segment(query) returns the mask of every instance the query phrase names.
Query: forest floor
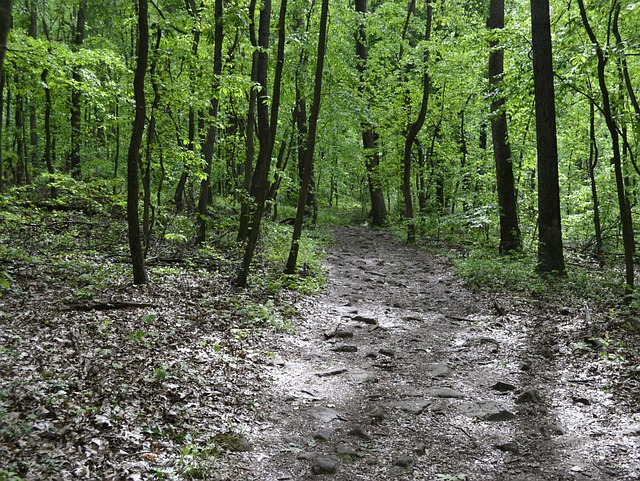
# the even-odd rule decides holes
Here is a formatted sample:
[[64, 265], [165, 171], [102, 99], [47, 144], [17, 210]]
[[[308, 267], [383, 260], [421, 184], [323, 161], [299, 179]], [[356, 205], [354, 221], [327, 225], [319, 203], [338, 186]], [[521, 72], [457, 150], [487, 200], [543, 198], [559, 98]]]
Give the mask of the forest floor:
[[[230, 287], [228, 271], [222, 266], [192, 267], [189, 276], [175, 266], [152, 268], [152, 284], [133, 288], [118, 269], [105, 271], [104, 285], [82, 284], [82, 272], [64, 273], [51, 262], [34, 269], [16, 265], [11, 267], [13, 290], [0, 301], [0, 480], [90, 479], [101, 480], [188, 479], [286, 481], [319, 479], [384, 481], [388, 479], [470, 481], [640, 480], [640, 411], [638, 374], [629, 367], [638, 361], [615, 354], [624, 330], [616, 329], [607, 313], [558, 299], [470, 291], [454, 273], [450, 260], [395, 240], [389, 232], [356, 227], [338, 227], [326, 257], [327, 283], [324, 293], [309, 297], [257, 297]], [[638, 336], [626, 333], [624, 341], [638, 344]]]

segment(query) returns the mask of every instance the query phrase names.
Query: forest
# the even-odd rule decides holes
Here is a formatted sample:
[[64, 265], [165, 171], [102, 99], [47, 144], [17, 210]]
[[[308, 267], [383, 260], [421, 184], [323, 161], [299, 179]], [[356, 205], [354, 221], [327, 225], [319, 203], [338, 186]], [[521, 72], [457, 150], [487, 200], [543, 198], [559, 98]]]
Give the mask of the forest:
[[[0, 479], [313, 479], [320, 474], [342, 479], [506, 480], [511, 479], [636, 479], [640, 474], [638, 398], [640, 375], [636, 234], [640, 193], [640, 3], [632, 0], [353, 0], [1, 0], [0, 5]], [[419, 430], [437, 433], [435, 446], [420, 441]]]

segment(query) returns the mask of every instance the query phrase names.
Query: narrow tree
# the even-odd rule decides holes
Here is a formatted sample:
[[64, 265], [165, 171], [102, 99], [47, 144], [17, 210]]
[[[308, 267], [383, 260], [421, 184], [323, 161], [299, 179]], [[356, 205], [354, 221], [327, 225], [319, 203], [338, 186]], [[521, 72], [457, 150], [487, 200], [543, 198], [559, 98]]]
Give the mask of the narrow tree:
[[[366, 120], [361, 122], [363, 145], [365, 152], [365, 165], [367, 172], [367, 178], [371, 203], [372, 226], [382, 226], [386, 223], [387, 212], [382, 189], [378, 177], [378, 167], [380, 160], [377, 144], [379, 136], [371, 122]], [[355, 0], [355, 10], [361, 16], [359, 24], [355, 34], [356, 60], [356, 67], [359, 73], [359, 90], [364, 100], [368, 105], [370, 92], [367, 86], [366, 75], [368, 52], [365, 18], [367, 11], [367, 0]]]
[[[503, 73], [504, 51], [498, 39], [494, 37], [490, 43], [489, 68], [489, 81], [492, 89], [491, 96], [491, 123], [498, 196], [500, 223], [500, 252], [507, 252], [520, 249], [521, 245], [520, 232], [518, 221], [515, 189], [510, 146], [508, 140], [507, 122], [505, 108], [505, 99], [500, 89]], [[504, 0], [491, 0], [489, 17], [487, 25], [493, 35], [498, 35], [504, 27]]]
[[[79, 65], [74, 65], [72, 73], [71, 112], [70, 118], [71, 136], [70, 168], [71, 174], [77, 177], [80, 175], [81, 167], [81, 107], [82, 93], [79, 85], [82, 81]], [[73, 33], [73, 42], [76, 52], [80, 49], [84, 42], [87, 4], [87, 0], [80, 0], [77, 16], [77, 21]]]
[[595, 49], [597, 57], [597, 73], [599, 85], [602, 96], [602, 112], [610, 134], [612, 151], [612, 162], [614, 169], [617, 191], [618, 202], [622, 232], [625, 261], [626, 285], [627, 292], [631, 292], [634, 287], [634, 264], [635, 244], [630, 206], [626, 195], [622, 167], [622, 160], [618, 129], [612, 110], [608, 86], [606, 80], [606, 64], [608, 60], [608, 56], [604, 51], [589, 22], [583, 0], [578, 0], [581, 19], [591, 43]]
[[210, 122], [204, 146], [203, 153], [205, 164], [205, 175], [201, 182], [200, 194], [198, 205], [198, 215], [197, 232], [195, 241], [198, 245], [205, 240], [206, 234], [206, 224], [207, 208], [211, 192], [211, 178], [214, 148], [217, 135], [217, 120], [219, 108], [219, 90], [221, 81], [222, 69], [223, 11], [223, 0], [215, 0], [214, 57], [214, 67], [213, 94], [210, 101], [209, 112]]
[[326, 36], [328, 12], [328, 0], [323, 0], [321, 10], [320, 25], [315, 78], [313, 103], [311, 109], [309, 120], [309, 127], [305, 152], [306, 156], [304, 166], [304, 170], [303, 179], [299, 194], [291, 246], [285, 270], [285, 274], [294, 274], [296, 269], [298, 254], [308, 190], [310, 185], [312, 176], [317, 127], [321, 101], [323, 72], [326, 46]]
[[[422, 128], [426, 119], [430, 90], [431, 79], [428, 71], [429, 49], [428, 44], [425, 48], [422, 84], [422, 97], [419, 111], [416, 120], [408, 125], [404, 131], [405, 143], [404, 141], [403, 174], [402, 191], [405, 209], [405, 218], [407, 222], [407, 242], [414, 242], [416, 237], [415, 226], [413, 222], [413, 206], [411, 190], [411, 182], [412, 178], [411, 174], [412, 150], [418, 134]], [[425, 36], [425, 41], [429, 42], [431, 36], [432, 14], [432, 3], [427, 0], [427, 12]], [[407, 15], [407, 25], [408, 23], [409, 15]]]
[[144, 264], [144, 256], [142, 246], [138, 207], [138, 195], [139, 191], [138, 178], [138, 169], [140, 157], [140, 150], [144, 131], [146, 110], [145, 87], [145, 77], [148, 60], [148, 41], [149, 37], [148, 14], [148, 0], [138, 0], [138, 24], [137, 57], [134, 79], [134, 90], [135, 114], [128, 153], [127, 190], [127, 214], [129, 243], [133, 269], [134, 284], [143, 284], [147, 282], [147, 276]]
[[3, 166], [4, 160], [1, 147], [2, 143], [3, 133], [2, 129], [3, 127], [2, 123], [4, 110], [4, 94], [5, 78], [3, 66], [7, 47], [7, 41], [9, 32], [11, 25], [12, 0], [9, 0], [0, 2], [0, 192], [3, 192], [4, 188], [4, 171]]
[[[257, 102], [258, 137], [260, 144], [260, 148], [256, 165], [253, 175], [251, 192], [255, 203], [250, 229], [241, 267], [235, 282], [238, 287], [246, 287], [249, 269], [259, 237], [261, 223], [265, 210], [265, 204], [269, 191], [269, 175], [271, 164], [271, 159], [276, 136], [280, 103], [282, 76], [284, 64], [284, 51], [286, 35], [286, 18], [287, 0], [281, 0], [278, 39], [278, 46], [274, 76], [273, 95], [269, 99], [267, 86], [269, 62], [267, 52], [269, 44], [271, 8], [271, 0], [265, 0], [260, 15], [258, 42], [261, 48], [257, 61], [257, 79], [259, 87]], [[268, 108], [271, 103], [271, 112]]]
[[563, 252], [558, 175], [558, 157], [555, 110], [549, 4], [549, 0], [531, 0], [532, 41], [537, 143], [539, 238], [538, 249], [538, 271], [544, 273], [564, 273], [565, 269]]

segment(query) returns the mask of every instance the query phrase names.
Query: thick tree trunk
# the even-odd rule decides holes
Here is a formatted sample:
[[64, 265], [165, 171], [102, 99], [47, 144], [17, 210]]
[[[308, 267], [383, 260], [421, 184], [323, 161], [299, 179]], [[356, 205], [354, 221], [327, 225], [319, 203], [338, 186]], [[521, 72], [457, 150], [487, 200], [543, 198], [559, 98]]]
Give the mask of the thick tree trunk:
[[138, 26], [137, 59], [134, 80], [135, 115], [128, 153], [127, 188], [127, 214], [129, 243], [132, 260], [134, 284], [143, 284], [147, 282], [147, 275], [144, 264], [144, 255], [142, 247], [138, 207], [138, 195], [139, 191], [138, 178], [138, 170], [140, 158], [140, 150], [144, 131], [146, 111], [145, 86], [145, 77], [148, 60], [148, 41], [149, 37], [148, 16], [148, 5], [147, 0], [138, 0]]
[[[75, 177], [79, 177], [81, 172], [81, 107], [82, 95], [79, 85], [82, 81], [82, 77], [80, 73], [80, 66], [73, 66], [72, 75], [71, 110], [70, 115], [71, 139], [71, 149], [69, 161], [69, 166], [71, 174]], [[85, 35], [85, 27], [87, 4], [87, 0], [81, 0], [77, 16], [77, 21], [74, 32], [74, 37], [73, 42], [77, 52], [83, 44]]]
[[320, 26], [314, 88], [314, 96], [309, 119], [309, 128], [307, 140], [306, 155], [303, 179], [299, 195], [290, 252], [284, 272], [287, 274], [294, 274], [296, 270], [298, 253], [299, 253], [299, 243], [301, 236], [308, 190], [311, 183], [313, 169], [313, 165], [318, 117], [320, 112], [323, 71], [326, 47], [326, 41], [328, 10], [328, 0], [323, 0], [321, 9]]
[[[383, 192], [378, 179], [378, 167], [380, 160], [377, 145], [378, 135], [370, 122], [363, 122], [361, 125], [362, 131], [363, 147], [365, 151], [365, 165], [367, 172], [367, 178], [371, 203], [372, 226], [382, 226], [386, 223], [387, 212]], [[359, 91], [362, 96], [367, 98], [365, 100], [368, 105], [370, 93], [366, 85], [366, 73], [368, 56], [367, 37], [364, 16], [367, 12], [367, 0], [355, 0], [355, 11], [362, 16], [355, 35], [356, 59], [356, 67], [359, 73]]]
[[[492, 90], [491, 115], [491, 122], [498, 195], [500, 222], [500, 252], [508, 252], [521, 249], [520, 231], [518, 221], [515, 189], [510, 147], [508, 141], [506, 113], [504, 109], [505, 100], [500, 91], [500, 87], [503, 70], [504, 51], [497, 40], [492, 40], [490, 44], [489, 69], [489, 79]], [[487, 24], [488, 28], [496, 33], [504, 28], [504, 0], [490, 0], [490, 14]]]
[[549, 6], [549, 0], [531, 0], [533, 60], [537, 142], [538, 194], [539, 229], [538, 258], [538, 271], [544, 273], [565, 273], [562, 239], [558, 174], [558, 159], [555, 110]]
[[3, 75], [4, 69], [3, 70], [5, 56], [7, 48], [7, 41], [12, 21], [12, 6], [13, 0], [5, 0], [0, 3], [0, 77]]
[[598, 81], [602, 97], [602, 110], [611, 139], [612, 155], [612, 162], [614, 169], [623, 240], [625, 263], [626, 290], [629, 294], [634, 288], [634, 264], [635, 244], [630, 207], [626, 195], [622, 167], [621, 149], [619, 143], [619, 137], [617, 125], [612, 112], [608, 87], [606, 81], [605, 67], [608, 59], [603, 50], [589, 22], [583, 0], [578, 0], [581, 18], [586, 31], [593, 46], [595, 47], [598, 61], [597, 68]]

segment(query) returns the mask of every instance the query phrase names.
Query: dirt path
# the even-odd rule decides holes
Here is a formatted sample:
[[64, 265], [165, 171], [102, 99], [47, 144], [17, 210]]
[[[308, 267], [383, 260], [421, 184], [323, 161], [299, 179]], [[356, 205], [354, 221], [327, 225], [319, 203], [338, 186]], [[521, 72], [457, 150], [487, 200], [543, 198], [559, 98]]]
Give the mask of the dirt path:
[[566, 310], [562, 319], [550, 319], [556, 308], [540, 309], [514, 299], [499, 301], [508, 312], [500, 317], [491, 297], [476, 296], [465, 288], [446, 260], [394, 241], [389, 233], [345, 226], [334, 231], [336, 241], [328, 258], [328, 289], [322, 296], [304, 301], [298, 308], [302, 318], [297, 333], [285, 336], [273, 347], [276, 361], [272, 371], [274, 381], [265, 403], [257, 408], [264, 421], [251, 436], [253, 452], [235, 455], [248, 479], [271, 481], [319, 479], [358, 480], [414, 479], [419, 480], [640, 480], [640, 415], [607, 390], [606, 379], [596, 375], [588, 363], [576, 362], [570, 343], [580, 325], [581, 310]]

